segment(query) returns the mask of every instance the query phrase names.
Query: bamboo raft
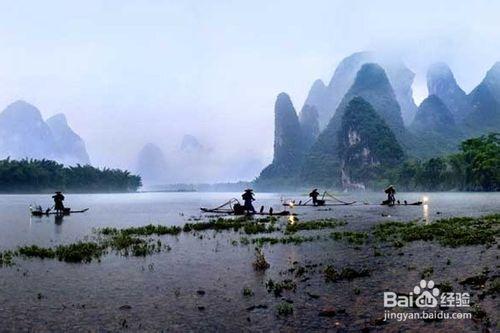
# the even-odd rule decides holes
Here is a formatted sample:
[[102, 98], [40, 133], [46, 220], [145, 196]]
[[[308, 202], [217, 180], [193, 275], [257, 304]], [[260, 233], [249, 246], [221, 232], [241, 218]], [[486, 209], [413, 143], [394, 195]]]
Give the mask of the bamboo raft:
[[380, 204], [380, 205], [393, 206], [419, 206], [423, 204], [423, 202], [421, 201], [419, 201], [411, 203], [397, 203], [391, 204], [393, 203], [388, 203], [385, 201]]
[[274, 212], [272, 206], [268, 211], [264, 211], [264, 206], [262, 206], [258, 212], [250, 212], [246, 211], [244, 207], [239, 203], [238, 199], [234, 198], [225, 203], [217, 207], [213, 208], [208, 208], [202, 207], [199, 209], [203, 212], [208, 213], [226, 214], [251, 216], [255, 215], [260, 216], [281, 216], [296, 215], [286, 210], [281, 211], [277, 212]]
[[76, 213], [83, 213], [89, 210], [89, 208], [87, 208], [80, 210], [71, 210], [70, 208], [66, 208], [65, 210], [61, 212], [55, 211], [51, 211], [50, 209], [44, 210], [30, 208], [31, 214], [32, 216], [36, 216], [39, 217], [52, 215], [63, 216], [67, 216]]
[[[293, 207], [297, 206], [300, 207], [312, 207], [335, 206], [342, 206], [351, 205], [356, 203], [356, 201], [352, 201], [350, 202], [344, 201], [330, 194], [326, 191], [325, 191], [322, 196], [321, 200], [317, 200], [317, 204], [313, 204], [312, 202], [312, 198], [311, 198], [304, 202], [300, 201], [297, 204], [294, 200], [286, 202], [283, 202], [282, 205], [288, 207]], [[332, 203], [325, 200], [325, 196], [335, 201], [335, 202]]]

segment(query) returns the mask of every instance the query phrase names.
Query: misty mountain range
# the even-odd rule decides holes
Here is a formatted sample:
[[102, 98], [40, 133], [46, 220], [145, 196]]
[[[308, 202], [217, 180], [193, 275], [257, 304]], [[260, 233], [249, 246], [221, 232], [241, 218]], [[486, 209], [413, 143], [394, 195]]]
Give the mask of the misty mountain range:
[[[69, 166], [91, 164], [84, 140], [71, 129], [64, 114], [58, 114], [44, 120], [39, 109], [31, 104], [21, 100], [8, 105], [0, 114], [0, 159], [8, 158], [18, 160], [26, 158], [31, 159], [50, 159]], [[247, 173], [256, 174], [262, 169], [263, 165], [261, 161], [254, 158], [250, 154], [249, 158], [235, 161], [231, 163], [224, 163], [215, 156], [213, 149], [205, 146], [193, 135], [185, 134], [177, 149], [166, 153], [154, 143], [147, 143], [138, 153], [130, 168], [143, 178], [143, 183], [147, 185], [186, 182], [201, 182], [218, 175], [220, 179], [227, 179], [238, 180], [241, 175]]]
[[171, 151], [165, 151], [154, 143], [147, 143], [138, 153], [133, 171], [142, 176], [144, 184], [148, 187], [152, 185], [160, 185], [180, 183], [201, 183], [215, 176], [221, 179], [231, 179], [234, 181], [239, 180], [242, 174], [256, 174], [263, 168], [263, 163], [258, 159], [254, 158], [251, 153], [247, 158], [234, 159], [230, 162], [220, 160], [214, 149], [206, 146], [202, 143], [194, 136], [190, 134], [184, 135], [177, 148]]
[[424, 159], [451, 153], [457, 151], [460, 142], [466, 138], [500, 131], [500, 61], [488, 71], [480, 84], [467, 95], [458, 85], [450, 68], [444, 62], [431, 65], [427, 74], [428, 97], [417, 107], [413, 99], [412, 85], [414, 73], [401, 62], [383, 59], [372, 53], [360, 52], [347, 57], [338, 65], [328, 85], [319, 80], [315, 81], [299, 114], [298, 115], [289, 96], [285, 93], [279, 93], [275, 105], [275, 124], [274, 155], [272, 163], [263, 170], [256, 181], [256, 185], [262, 188], [302, 184], [321, 185], [349, 188], [363, 188], [372, 179], [382, 177], [406, 159]]
[[71, 128], [68, 124], [64, 114], [58, 114], [44, 121], [39, 110], [34, 106], [24, 101], [19, 100], [7, 106], [0, 114], [0, 158], [22, 159], [24, 158], [49, 159], [57, 161], [66, 165], [86, 164], [90, 164], [90, 160], [86, 150], [85, 143]]
[[[253, 175], [262, 170], [256, 183], [265, 186], [299, 183], [322, 184], [349, 187], [364, 187], [363, 179], [401, 161], [399, 154], [392, 156], [392, 151], [402, 151], [405, 158], [428, 158], [456, 151], [460, 141], [466, 138], [500, 130], [500, 63], [496, 63], [486, 74], [481, 83], [468, 94], [458, 85], [450, 68], [444, 63], [437, 63], [429, 67], [427, 75], [428, 96], [418, 107], [413, 98], [412, 86], [415, 74], [400, 61], [385, 58], [371, 52], [359, 52], [347, 57], [340, 62], [328, 84], [318, 79], [313, 83], [299, 113], [286, 93], [278, 94], [275, 105], [275, 125], [274, 154], [272, 163], [263, 170], [261, 161], [255, 158], [251, 150], [243, 152], [247, 157], [222, 161], [213, 150], [200, 142], [195, 136], [186, 134], [173, 151], [165, 152], [154, 143], [148, 143], [139, 151], [132, 169], [142, 176], [145, 184], [161, 184], [177, 182], [203, 182], [216, 176], [220, 179], [237, 180], [242, 174]], [[44, 120], [36, 107], [24, 101], [16, 101], [5, 108], [0, 114], [0, 158], [20, 159], [24, 158], [51, 159], [67, 165], [91, 164], [83, 139], [72, 130], [63, 113]], [[383, 141], [387, 148], [380, 146]]]

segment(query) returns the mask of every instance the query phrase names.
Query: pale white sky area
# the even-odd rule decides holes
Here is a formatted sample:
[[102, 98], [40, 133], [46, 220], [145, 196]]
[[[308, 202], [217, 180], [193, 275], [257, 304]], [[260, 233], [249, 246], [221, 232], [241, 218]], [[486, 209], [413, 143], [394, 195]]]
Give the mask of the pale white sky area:
[[[177, 146], [185, 133], [193, 134], [220, 156], [220, 162], [245, 156], [254, 156], [267, 164], [272, 158], [273, 136], [273, 106], [276, 95], [283, 90], [290, 94], [295, 106], [299, 111], [313, 81], [319, 77], [328, 82], [336, 65], [345, 56], [360, 50], [388, 51], [400, 56], [417, 75], [414, 90], [418, 103], [426, 96], [425, 71], [429, 63], [442, 60], [450, 65], [460, 85], [468, 92], [481, 80], [485, 73], [500, 57], [499, 1], [399, 1], [272, 1], [264, 0], [242, 1], [96, 1], [21, 1], [0, 1], [0, 110], [15, 99], [23, 99], [38, 106], [45, 117], [61, 112], [66, 114], [71, 125], [84, 139], [94, 165], [129, 167], [139, 149], [147, 142], [154, 142], [167, 152]], [[251, 180], [256, 174], [241, 176]]]

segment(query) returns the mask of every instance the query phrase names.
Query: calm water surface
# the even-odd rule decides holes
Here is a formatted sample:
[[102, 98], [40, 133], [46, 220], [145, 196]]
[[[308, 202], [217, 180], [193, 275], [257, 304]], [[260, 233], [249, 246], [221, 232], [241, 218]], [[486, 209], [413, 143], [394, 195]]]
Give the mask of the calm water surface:
[[[64, 217], [61, 221], [52, 216], [46, 217], [29, 217], [29, 204], [37, 204], [47, 207], [53, 206], [50, 195], [0, 195], [0, 249], [6, 249], [24, 244], [36, 244], [43, 245], [75, 241], [91, 233], [93, 228], [141, 226], [148, 224], [181, 225], [191, 218], [202, 216], [199, 207], [215, 207], [233, 197], [239, 198], [241, 193], [141, 193], [119, 194], [68, 194], [64, 204], [75, 209], [91, 208], [88, 212]], [[420, 219], [428, 221], [447, 216], [472, 216], [485, 214], [500, 210], [500, 194], [494, 193], [404, 193], [398, 194], [398, 198], [412, 202], [428, 197], [428, 205], [422, 206], [397, 207], [393, 208], [375, 205], [384, 199], [384, 194], [374, 193], [338, 196], [344, 201], [357, 201], [357, 205], [326, 207], [328, 211], [300, 207], [292, 209], [304, 220], [322, 217], [347, 217], [356, 219], [361, 223], [365, 220], [373, 219], [386, 220], [411, 220]], [[281, 200], [291, 198], [304, 201], [308, 198], [299, 194], [283, 194], [257, 193], [256, 209], [263, 205], [267, 208], [271, 205], [276, 212], [282, 209]]]
[[[199, 235], [162, 236], [162, 241], [172, 247], [171, 251], [140, 258], [108, 254], [102, 261], [89, 264], [69, 264], [52, 260], [24, 260], [16, 257], [16, 266], [0, 268], [0, 331], [155, 331], [164, 329], [175, 331], [321, 331], [329, 330], [358, 331], [365, 327], [375, 327], [373, 321], [383, 313], [380, 296], [383, 290], [409, 291], [419, 281], [421, 271], [427, 267], [434, 267], [433, 278], [437, 281], [450, 280], [455, 288], [461, 288], [456, 281], [468, 275], [480, 272], [485, 265], [494, 268], [499, 255], [496, 246], [485, 250], [481, 247], [443, 248], [434, 243], [417, 242], [406, 245], [403, 250], [386, 248], [384, 256], [374, 258], [372, 246], [352, 247], [343, 242], [326, 241], [289, 245], [264, 246], [265, 255], [271, 266], [265, 273], [255, 272], [251, 264], [254, 259], [254, 246], [238, 244], [243, 235], [230, 231], [219, 233], [210, 231]], [[75, 209], [90, 208], [87, 213], [68, 216], [59, 221], [53, 217], [31, 218], [27, 207], [34, 202], [48, 208], [52, 203], [49, 195], [0, 195], [0, 249], [13, 249], [20, 245], [31, 244], [51, 246], [83, 239], [93, 234], [94, 228], [140, 226], [148, 224], [181, 225], [200, 216], [199, 207], [214, 207], [233, 197], [239, 197], [240, 193], [136, 193], [132, 194], [97, 194], [67, 195], [66, 205]], [[301, 221], [325, 217], [336, 217], [347, 221], [346, 230], [364, 230], [381, 221], [417, 220], [423, 223], [431, 223], [433, 219], [451, 216], [477, 216], [500, 211], [500, 193], [400, 193], [397, 198], [411, 202], [427, 197], [429, 203], [425, 206], [387, 207], [376, 204], [385, 198], [377, 192], [342, 196], [343, 200], [358, 200], [358, 205], [317, 208], [293, 208]], [[290, 277], [289, 269], [294, 262], [305, 264], [368, 267], [372, 270], [372, 277], [325, 284], [320, 266], [307, 282], [299, 282], [298, 291], [276, 298], [266, 291], [265, 282], [270, 278], [276, 281]], [[435, 331], [481, 331], [483, 326], [472, 321], [447, 323], [391, 323], [381, 328], [393, 331], [404, 329], [428, 330], [430, 324]], [[257, 194], [256, 208], [262, 205], [281, 211], [281, 198], [308, 199], [296, 194]], [[276, 317], [276, 305], [285, 300], [294, 302], [294, 314], [286, 318]], [[346, 311], [333, 318], [318, 317], [318, 311], [326, 307], [342, 308]], [[499, 303], [488, 298], [481, 303], [490, 315], [498, 309]], [[243, 286], [249, 286], [256, 294], [251, 297], [242, 297]], [[495, 328], [498, 318], [494, 316], [491, 319]], [[317, 294], [319, 298], [312, 299], [308, 293]]]

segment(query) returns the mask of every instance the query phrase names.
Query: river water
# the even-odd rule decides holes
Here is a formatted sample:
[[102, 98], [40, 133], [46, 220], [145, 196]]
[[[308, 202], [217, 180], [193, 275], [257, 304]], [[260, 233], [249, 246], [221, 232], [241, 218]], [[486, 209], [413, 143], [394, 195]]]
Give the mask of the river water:
[[[382, 286], [404, 288], [397, 283], [415, 284], [419, 273], [405, 271], [376, 275], [368, 281], [325, 287], [313, 280], [306, 286], [322, 296], [319, 300], [310, 300], [303, 291], [286, 297], [295, 304], [294, 315], [285, 318], [277, 317], [274, 308], [280, 300], [270, 296], [263, 285], [270, 278], [277, 279], [295, 262], [333, 261], [339, 264], [366, 265], [370, 249], [354, 249], [338, 243], [305, 243], [299, 246], [289, 245], [268, 246], [263, 249], [272, 267], [264, 273], [256, 273], [251, 266], [254, 256], [253, 246], [235, 246], [241, 235], [229, 232], [216, 234], [208, 232], [203, 238], [191, 235], [165, 236], [161, 239], [172, 247], [171, 251], [141, 258], [108, 254], [100, 263], [82, 264], [69, 264], [51, 260], [27, 260], [16, 258], [14, 266], [0, 268], [0, 331], [23, 330], [41, 331], [82, 330], [116, 330], [147, 331], [165, 329], [173, 331], [268, 330], [320, 331], [329, 329], [358, 330], [373, 322], [375, 299], [367, 296], [364, 300], [356, 300], [343, 289], [361, 288], [361, 295], [368, 293], [370, 288], [378, 292]], [[206, 219], [200, 212], [199, 207], [214, 207], [234, 197], [239, 197], [240, 193], [192, 193], [73, 194], [67, 195], [65, 203], [74, 209], [91, 208], [88, 212], [57, 219], [53, 217], [30, 217], [28, 206], [35, 203], [49, 208], [52, 204], [50, 195], [0, 195], [0, 251], [33, 244], [48, 246], [78, 241], [92, 235], [96, 228], [139, 226], [150, 224], [182, 225], [191, 220]], [[338, 218], [348, 222], [348, 228], [363, 230], [380, 221], [417, 221], [430, 224], [435, 219], [453, 216], [477, 216], [500, 212], [500, 193], [398, 193], [397, 198], [411, 202], [425, 200], [426, 205], [391, 207], [377, 205], [385, 198], [380, 193], [363, 193], [338, 196], [343, 201], [357, 201], [355, 205], [318, 208], [297, 207], [292, 209], [299, 219]], [[445, 258], [456, 258], [455, 274], [462, 274], [464, 264], [469, 270], [480, 269], [479, 255], [487, 263], [498, 254], [498, 248], [484, 254], [474, 247], [446, 251], [435, 245], [426, 245], [427, 256], [418, 245], [408, 245], [407, 253], [413, 252], [416, 266], [437, 265]], [[256, 207], [273, 207], [275, 211], [282, 210], [281, 200], [289, 198], [306, 201], [308, 197], [298, 194], [257, 193]], [[326, 306], [347, 308], [347, 313], [337, 318], [318, 317], [318, 309]], [[405, 260], [395, 255], [379, 264], [383, 271]], [[443, 331], [459, 327], [479, 331], [481, 327], [471, 322], [463, 326], [442, 326]], [[243, 286], [250, 286], [255, 294], [250, 298], [241, 296]], [[395, 329], [419, 325], [394, 323], [387, 327]], [[452, 273], [436, 269], [443, 278]], [[264, 305], [260, 308], [248, 310], [254, 305]]]

